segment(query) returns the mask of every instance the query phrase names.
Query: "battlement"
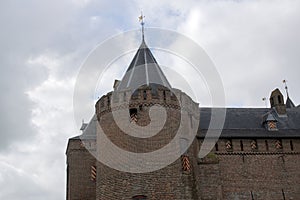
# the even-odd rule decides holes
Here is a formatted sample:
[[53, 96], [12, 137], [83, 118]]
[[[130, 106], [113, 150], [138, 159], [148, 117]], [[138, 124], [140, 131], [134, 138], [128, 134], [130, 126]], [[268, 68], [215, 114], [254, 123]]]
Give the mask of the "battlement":
[[96, 103], [95, 108], [96, 106], [96, 113], [98, 117], [106, 113], [119, 109], [128, 107], [128, 109], [140, 109], [143, 107], [150, 107], [154, 105], [159, 105], [167, 108], [171, 108], [180, 110], [180, 109], [184, 110], [188, 112], [198, 110], [199, 108], [199, 104], [194, 102], [190, 97], [180, 90], [172, 88], [171, 90], [163, 86], [152, 84], [149, 86], [142, 86], [140, 87], [132, 93], [131, 89], [126, 90], [109, 92], [101, 97]]

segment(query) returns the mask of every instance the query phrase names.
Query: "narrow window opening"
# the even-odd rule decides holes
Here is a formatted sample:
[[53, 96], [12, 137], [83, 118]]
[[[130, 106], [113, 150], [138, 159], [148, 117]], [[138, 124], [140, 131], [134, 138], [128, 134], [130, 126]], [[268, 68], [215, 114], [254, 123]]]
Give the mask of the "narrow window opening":
[[282, 188], [282, 192], [283, 200], [287, 199], [285, 197], [285, 195], [284, 190]]
[[290, 145], [291, 151], [294, 151], [293, 141], [291, 139], [290, 141]]
[[163, 94], [163, 98], [165, 102], [166, 99], [166, 91], [164, 89]]
[[219, 150], [218, 145], [218, 143], [216, 141], [215, 147], [215, 151], [218, 151]]
[[146, 100], [147, 98], [147, 91], [145, 89], [143, 92], [143, 99]]
[[129, 112], [130, 116], [134, 114], [136, 115], [137, 113], [137, 109], [136, 108], [132, 108], [128, 110], [130, 111]]
[[129, 110], [130, 118], [130, 122], [137, 122], [137, 109], [136, 108], [132, 108], [130, 109]]
[[265, 142], [266, 151], [269, 151], [268, 142], [266, 139]]
[[254, 196], [252, 191], [250, 191], [251, 195], [251, 200], [254, 200]]
[[278, 103], [281, 104], [282, 103], [281, 98], [282, 97], [278, 96]]
[[244, 151], [243, 145], [243, 141], [241, 139], [240, 142], [241, 151]]

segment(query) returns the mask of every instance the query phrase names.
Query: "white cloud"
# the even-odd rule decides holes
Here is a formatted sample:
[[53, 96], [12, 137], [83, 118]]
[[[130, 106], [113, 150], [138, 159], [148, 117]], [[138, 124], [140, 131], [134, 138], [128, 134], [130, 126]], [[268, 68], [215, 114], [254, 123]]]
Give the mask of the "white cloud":
[[[0, 11], [1, 36], [0, 59], [0, 88], [4, 93], [0, 101], [3, 111], [0, 117], [2, 132], [0, 158], [0, 199], [7, 199], [61, 199], [65, 199], [65, 149], [68, 138], [79, 133], [73, 119], [73, 91], [77, 73], [89, 51], [106, 38], [123, 31], [139, 27], [137, 18], [142, 8], [146, 18], [146, 26], [166, 28], [186, 34], [203, 47], [214, 62], [224, 83], [228, 106], [264, 106], [261, 97], [268, 97], [272, 89], [278, 87], [283, 91], [282, 79], [288, 79], [290, 95], [297, 105], [300, 101], [300, 95], [297, 87], [300, 83], [298, 76], [299, 72], [300, 15], [299, 10], [300, 3], [296, 1], [223, 1], [171, 1], [163, 0], [126, 2], [120, 1], [108, 1], [75, 0], [70, 2], [54, 1], [30, 1], [23, 5], [12, 1], [1, 2]], [[107, 72], [111, 76], [106, 76], [99, 83], [99, 96], [111, 88], [115, 78], [120, 78], [119, 62], [127, 62], [120, 68], [124, 69], [129, 65], [128, 57], [113, 64]], [[166, 55], [155, 52], [158, 62], [169, 66], [173, 59], [165, 59]], [[179, 62], [176, 62], [176, 72], [180, 70]], [[176, 75], [169, 73], [170, 78], [175, 80]], [[83, 117], [86, 121], [91, 116], [87, 114]], [[186, 76], [191, 76], [190, 72], [186, 71]], [[208, 98], [204, 97], [205, 102], [209, 102]], [[90, 113], [95, 108], [91, 105]]]

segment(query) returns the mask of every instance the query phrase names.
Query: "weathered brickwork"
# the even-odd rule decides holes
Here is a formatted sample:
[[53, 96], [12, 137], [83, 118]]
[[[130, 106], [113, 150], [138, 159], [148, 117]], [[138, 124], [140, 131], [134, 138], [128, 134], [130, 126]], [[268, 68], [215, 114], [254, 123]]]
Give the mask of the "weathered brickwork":
[[[97, 171], [99, 174], [97, 181], [97, 199], [130, 199], [137, 195], [143, 195], [150, 199], [156, 200], [161, 199], [198, 199], [197, 194], [193, 171], [184, 171], [181, 158], [180, 158], [172, 164], [162, 169], [153, 172], [145, 173], [131, 173], [121, 172], [110, 168], [99, 162], [97, 164]], [[136, 123], [141, 126], [146, 125], [150, 122], [149, 113], [149, 108], [155, 103], [165, 108], [167, 114], [166, 123], [159, 133], [150, 138], [142, 139], [130, 136], [123, 132], [115, 123], [111, 112], [106, 111], [114, 108], [109, 107], [107, 99], [111, 99], [111, 94], [106, 95], [97, 102], [96, 107], [97, 116], [101, 127], [112, 142], [124, 150], [138, 153], [149, 152], [162, 148], [172, 140], [177, 132], [178, 127], [180, 123], [180, 119], [181, 113], [180, 106], [175, 95], [166, 89], [159, 88], [155, 97], [151, 92], [151, 88], [142, 88], [136, 93], [136, 97], [130, 99], [129, 109], [135, 108], [137, 112], [137, 119]], [[186, 98], [186, 101], [192, 101], [182, 108], [188, 110], [193, 110], [199, 106], [183, 93], [177, 93], [179, 98]], [[190, 159], [194, 156], [192, 153], [188, 152], [186, 154]], [[122, 97], [124, 94], [120, 94]]]
[[[121, 81], [115, 81], [114, 91], [102, 96], [95, 105], [95, 114], [93, 118], [81, 136], [69, 139], [67, 150], [67, 200], [125, 200], [138, 199], [161, 200], [300, 200], [300, 108], [294, 106], [290, 99], [289, 107], [285, 106], [283, 96], [277, 88], [272, 92], [270, 100], [271, 108], [230, 108], [226, 110], [226, 117], [221, 135], [211, 152], [203, 158], [199, 158], [198, 154], [214, 114], [211, 110], [224, 108], [200, 108], [189, 96], [177, 89], [168, 89], [169, 84], [143, 39], [139, 49]], [[116, 146], [126, 152], [145, 153], [153, 152], [165, 147], [174, 139], [174, 150], [167, 152], [164, 159], [179, 151], [178, 159], [169, 165], [153, 172], [141, 173], [131, 173], [111, 168], [99, 161], [104, 157], [109, 159], [110, 163], [130, 169], [134, 166], [141, 166], [141, 163], [137, 163], [126, 154], [117, 157], [120, 151], [114, 154], [107, 150], [109, 143], [106, 138]], [[145, 138], [133, 134], [136, 129], [138, 134], [144, 134], [148, 131], [159, 130], [155, 134]], [[130, 88], [135, 87], [135, 83], [141, 83], [145, 84], [131, 94]], [[143, 167], [153, 166], [157, 163], [147, 161]], [[164, 112], [150, 112], [154, 108], [163, 108]], [[179, 129], [184, 131], [179, 138], [177, 133]], [[164, 115], [167, 120], [159, 125]], [[188, 142], [192, 142], [191, 146], [186, 150]], [[141, 129], [149, 125], [152, 129]], [[159, 84], [150, 81], [155, 79]], [[215, 138], [209, 138], [213, 143]], [[214, 129], [211, 133], [218, 133]]]
[[[70, 139], [67, 151], [68, 176], [67, 185], [67, 200], [88, 199], [106, 200], [113, 199], [130, 199], [137, 195], [143, 195], [150, 199], [201, 199], [205, 200], [222, 199], [256, 199], [268, 200], [279, 199], [297, 199], [300, 195], [300, 140], [296, 138], [263, 138], [222, 138], [218, 140], [213, 150], [205, 158], [199, 159], [197, 155], [204, 138], [196, 138], [186, 154], [191, 169], [185, 172], [181, 157], [170, 165], [157, 171], [142, 174], [121, 172], [110, 168], [96, 160], [84, 146], [79, 138]], [[96, 103], [96, 107], [100, 124], [111, 141], [125, 150], [135, 152], [149, 152], [161, 148], [173, 138], [179, 123], [179, 106], [174, 100], [168, 102], [174, 106], [166, 106], [168, 120], [161, 133], [149, 139], [151, 141], [136, 140], [123, 133], [114, 122], [109, 106], [104, 103], [100, 107], [101, 101], [108, 102], [109, 94]], [[132, 100], [129, 108], [137, 108], [137, 123], [141, 125], [147, 125], [150, 119], [148, 115], [152, 100], [151, 92], [147, 92], [146, 100], [141, 96]], [[90, 151], [94, 152], [96, 147], [96, 140], [85, 142], [86, 147], [90, 147]], [[171, 100], [170, 96], [165, 98], [160, 91], [160, 98], [156, 100], [162, 107], [166, 105], [164, 98]], [[91, 180], [91, 166], [95, 166], [97, 170], [96, 181]], [[103, 109], [106, 105], [108, 109]]]
[[70, 139], [69, 142], [67, 152], [67, 200], [95, 200], [96, 196], [96, 182], [91, 179], [91, 166], [96, 165], [96, 160], [90, 153], [83, 145], [80, 139]]
[[[295, 139], [282, 139], [283, 149], [279, 150], [275, 148], [275, 141], [278, 139], [258, 139], [258, 149], [253, 151], [250, 146], [251, 140], [232, 139], [234, 150], [230, 151], [226, 150], [225, 145], [225, 140], [220, 139], [218, 142], [218, 151], [214, 150], [213, 154], [218, 162], [199, 162], [196, 178], [200, 199], [263, 199], [298, 199], [300, 196], [300, 174], [299, 165], [300, 163], [299, 140]], [[243, 152], [240, 147], [241, 140], [244, 147]], [[269, 151], [266, 150], [266, 140], [269, 145]], [[291, 148], [291, 140], [293, 144], [293, 151]]]
[[177, 161], [165, 168], [154, 172], [141, 174], [134, 174], [117, 171], [107, 167], [100, 163], [98, 163], [98, 171], [103, 175], [98, 179], [97, 186], [97, 199], [130, 199], [136, 195], [144, 195], [148, 197], [147, 199], [159, 200], [162, 199], [175, 199], [179, 200], [184, 199], [198, 199], [196, 195], [195, 191], [193, 187], [195, 187], [192, 176], [189, 174], [182, 173], [181, 162], [182, 161], [178, 160]]
[[[231, 139], [221, 138], [218, 141], [214, 149], [208, 156], [203, 159], [198, 159], [197, 154], [203, 139], [197, 139], [190, 148], [187, 153], [190, 160], [191, 172], [184, 172], [182, 168], [182, 160], [180, 159], [165, 168], [154, 172], [142, 174], [136, 174], [121, 172], [110, 168], [100, 163], [96, 163], [95, 159], [85, 148], [79, 139], [70, 139], [67, 152], [68, 175], [67, 196], [67, 200], [84, 199], [129, 199], [136, 195], [145, 195], [149, 199], [258, 199], [297, 199], [300, 195], [300, 172], [299, 168], [300, 164], [300, 140], [293, 138], [257, 138], [245, 139], [235, 138]], [[91, 180], [91, 166], [97, 166], [97, 183]], [[226, 149], [227, 141], [231, 141], [232, 149]], [[280, 140], [282, 148], [277, 148], [276, 144]], [[253, 140], [256, 144], [256, 148], [253, 148]], [[170, 135], [169, 135], [163, 139], [169, 140]], [[115, 132], [113, 127], [109, 132]]]

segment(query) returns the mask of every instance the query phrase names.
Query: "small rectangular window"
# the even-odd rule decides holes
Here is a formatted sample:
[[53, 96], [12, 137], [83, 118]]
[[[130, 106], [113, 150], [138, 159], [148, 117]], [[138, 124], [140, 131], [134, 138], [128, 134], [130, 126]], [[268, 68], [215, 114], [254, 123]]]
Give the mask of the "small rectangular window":
[[163, 98], [165, 102], [166, 99], [166, 91], [164, 89], [163, 94]]
[[282, 104], [281, 98], [282, 97], [278, 96], [278, 103], [281, 104]]
[[216, 151], [220, 150], [218, 148], [218, 143], [216, 141], [215, 146], [215, 151]]
[[241, 139], [240, 142], [241, 151], [244, 151], [243, 146], [243, 141]]
[[137, 122], [138, 117], [137, 116], [137, 109], [135, 108], [130, 108], [129, 111], [130, 118], [130, 122]]
[[282, 188], [282, 192], [283, 200], [287, 199], [285, 197], [285, 195], [284, 190]]
[[291, 139], [290, 141], [290, 145], [291, 151], [294, 151], [293, 141]]
[[266, 151], [269, 151], [268, 142], [266, 139], [265, 142]]

